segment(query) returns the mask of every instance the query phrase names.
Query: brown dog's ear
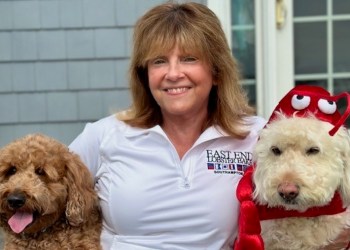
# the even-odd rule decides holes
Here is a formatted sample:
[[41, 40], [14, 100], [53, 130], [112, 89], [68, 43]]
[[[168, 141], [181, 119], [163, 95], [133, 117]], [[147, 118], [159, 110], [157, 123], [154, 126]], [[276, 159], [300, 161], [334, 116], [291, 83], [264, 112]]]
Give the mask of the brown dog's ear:
[[88, 217], [91, 216], [92, 211], [98, 206], [98, 199], [96, 194], [94, 190], [94, 185], [92, 176], [87, 168], [80, 159], [79, 156], [73, 153], [69, 152], [66, 157], [66, 179], [68, 191], [68, 196], [66, 208], [66, 217], [70, 225], [77, 226], [87, 220]]
[[343, 177], [340, 184], [340, 194], [342, 198], [344, 206], [349, 206], [350, 204], [350, 138], [349, 134], [346, 129], [341, 128], [334, 136], [339, 136], [340, 142], [341, 140], [341, 155], [344, 167]]

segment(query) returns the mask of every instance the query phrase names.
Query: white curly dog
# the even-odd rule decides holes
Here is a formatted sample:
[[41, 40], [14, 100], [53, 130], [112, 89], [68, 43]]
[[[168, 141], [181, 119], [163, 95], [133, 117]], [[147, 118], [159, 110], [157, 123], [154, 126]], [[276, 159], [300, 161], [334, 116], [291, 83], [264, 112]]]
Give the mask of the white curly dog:
[[[321, 121], [313, 117], [304, 118], [294, 117], [284, 117], [281, 113], [276, 120], [268, 124], [262, 131], [254, 153], [256, 167], [253, 177], [255, 185], [254, 198], [257, 203], [271, 207], [283, 207], [287, 210], [296, 210], [302, 212], [312, 207], [321, 207], [327, 205], [332, 199], [336, 191], [340, 194], [344, 207], [350, 205], [350, 143], [348, 131], [343, 127], [332, 137], [328, 133], [333, 127], [330, 123]], [[318, 217], [308, 218], [296, 217], [261, 221], [265, 249], [314, 250], [327, 245], [346, 227], [350, 225], [350, 212], [348, 208], [345, 212], [334, 215], [323, 215]]]

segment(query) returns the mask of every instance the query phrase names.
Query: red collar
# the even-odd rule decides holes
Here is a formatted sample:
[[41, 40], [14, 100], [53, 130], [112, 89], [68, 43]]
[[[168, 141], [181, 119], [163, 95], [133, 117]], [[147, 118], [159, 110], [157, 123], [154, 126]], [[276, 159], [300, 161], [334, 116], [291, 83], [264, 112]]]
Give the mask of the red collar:
[[253, 196], [252, 196], [254, 188], [252, 178], [254, 167], [250, 166], [238, 184], [236, 193], [240, 204], [239, 226], [239, 230], [234, 249], [237, 250], [248, 250], [252, 249], [257, 250], [263, 250], [264, 246], [262, 238], [260, 234], [261, 232], [260, 220], [277, 219], [291, 217], [315, 217], [323, 215], [331, 215], [343, 212], [346, 210], [343, 205], [339, 192], [336, 192], [331, 202], [325, 206], [321, 207], [314, 207], [309, 209], [304, 212], [300, 212], [293, 210], [286, 210], [281, 207], [269, 207], [256, 204], [253, 200]]
[[295, 210], [286, 210], [280, 207], [270, 207], [259, 205], [257, 205], [259, 213], [260, 220], [265, 220], [282, 218], [289, 217], [316, 217], [322, 215], [331, 215], [341, 213], [346, 210], [343, 205], [339, 192], [336, 192], [333, 197], [330, 203], [325, 206], [319, 207], [314, 207], [310, 208], [304, 212], [300, 212]]

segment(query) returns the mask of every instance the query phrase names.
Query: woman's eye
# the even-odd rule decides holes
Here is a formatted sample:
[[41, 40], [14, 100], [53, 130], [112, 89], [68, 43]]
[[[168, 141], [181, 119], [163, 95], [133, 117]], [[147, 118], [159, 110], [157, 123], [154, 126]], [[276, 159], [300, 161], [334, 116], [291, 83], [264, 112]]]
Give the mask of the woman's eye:
[[193, 62], [199, 60], [195, 57], [189, 56], [185, 57], [183, 59], [184, 62]]
[[291, 103], [292, 107], [297, 110], [302, 110], [309, 106], [310, 104], [311, 98], [308, 96], [298, 95], [294, 95], [292, 98]]
[[334, 114], [336, 112], [337, 108], [337, 106], [335, 102], [333, 101], [329, 101], [324, 99], [320, 99], [318, 102], [318, 106], [321, 111], [326, 114]]
[[165, 60], [161, 58], [156, 58], [158, 59], [155, 59], [151, 61], [153, 65], [157, 65], [165, 63]]

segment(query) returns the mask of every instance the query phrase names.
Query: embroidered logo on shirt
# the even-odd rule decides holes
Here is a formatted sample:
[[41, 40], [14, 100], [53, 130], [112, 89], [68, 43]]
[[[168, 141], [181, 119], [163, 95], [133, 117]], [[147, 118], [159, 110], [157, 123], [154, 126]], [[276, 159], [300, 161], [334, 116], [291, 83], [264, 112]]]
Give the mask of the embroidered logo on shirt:
[[220, 150], [206, 150], [207, 156], [207, 166], [208, 170], [212, 171], [216, 174], [238, 174], [243, 175], [243, 174], [247, 167], [251, 165], [252, 161], [252, 152], [236, 152]]

